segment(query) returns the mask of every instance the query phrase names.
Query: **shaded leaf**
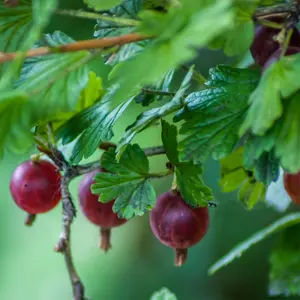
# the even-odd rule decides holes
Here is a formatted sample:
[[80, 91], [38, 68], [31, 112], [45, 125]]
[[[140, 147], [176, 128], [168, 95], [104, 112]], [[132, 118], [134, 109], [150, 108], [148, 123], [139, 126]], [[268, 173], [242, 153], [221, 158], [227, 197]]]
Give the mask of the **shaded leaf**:
[[295, 225], [284, 230], [281, 235], [279, 242], [275, 247], [272, 252], [270, 259], [271, 267], [271, 271], [269, 277], [270, 282], [269, 285], [269, 296], [277, 296], [282, 295], [286, 297], [293, 296], [300, 296], [300, 279], [299, 275], [300, 267], [300, 241], [298, 237], [300, 232], [300, 225]]
[[298, 79], [298, 71], [300, 67], [300, 54], [294, 54], [296, 55], [281, 58], [278, 62], [273, 63], [266, 71], [263, 75], [259, 84], [255, 91], [251, 95], [249, 101], [251, 105], [247, 113], [247, 115], [241, 127], [240, 132], [241, 136], [248, 131], [250, 131], [256, 135], [264, 135], [268, 129], [269, 129], [273, 126], [275, 121], [282, 115], [283, 111], [282, 99], [288, 98], [300, 88], [300, 84]]
[[[118, 103], [138, 92], [141, 86], [155, 84], [165, 73], [183, 63], [189, 61], [197, 55], [196, 48], [206, 45], [214, 37], [224, 31], [227, 27], [231, 25], [232, 17], [232, 13], [230, 9], [230, 2], [226, 0], [219, 0], [209, 5], [206, 3], [201, 4], [197, 1], [193, 2], [194, 10], [190, 10], [190, 6], [186, 5], [180, 9], [179, 8], [170, 10], [165, 15], [166, 22], [162, 23], [160, 18], [151, 19], [151, 24], [155, 23], [156, 25], [161, 27], [160, 36], [143, 51], [129, 60], [121, 64], [116, 73], [114, 78], [114, 82], [118, 82], [120, 86], [113, 100]], [[147, 31], [150, 32], [154, 26], [150, 26]], [[214, 22], [217, 17], [218, 22]]]
[[196, 163], [203, 162], [210, 156], [218, 160], [230, 154], [239, 140], [238, 130], [248, 106], [247, 100], [259, 80], [259, 75], [257, 71], [241, 69], [236, 69], [225, 66], [219, 66], [210, 71], [210, 81], [206, 83], [209, 88], [201, 91], [190, 94], [185, 100], [186, 105], [175, 117], [175, 121], [186, 120], [179, 132], [184, 136], [179, 145], [180, 156], [183, 161], [188, 161], [192, 160]]
[[264, 199], [266, 189], [264, 184], [258, 181], [254, 178], [252, 170], [246, 170], [243, 164], [243, 156], [244, 148], [240, 147], [232, 153], [220, 161], [221, 169], [221, 178], [219, 182], [223, 192], [231, 192], [239, 189], [238, 196], [239, 200], [244, 204], [247, 209], [251, 209], [260, 201]]
[[151, 300], [177, 300], [176, 296], [166, 288], [162, 288], [161, 290], [154, 292], [150, 299]]
[[189, 87], [193, 72], [193, 68], [192, 67], [186, 75], [179, 88], [175, 95], [171, 101], [165, 104], [160, 107], [154, 108], [139, 115], [134, 123], [127, 127], [125, 133], [122, 137], [119, 143], [117, 148], [117, 152], [121, 153], [125, 149], [126, 145], [130, 143], [136, 134], [144, 130], [150, 126], [155, 122], [165, 116], [169, 114], [178, 110], [182, 106], [182, 102], [185, 92]]
[[78, 138], [76, 142], [70, 159], [74, 164], [80, 162], [83, 158], [87, 158], [95, 152], [101, 141], [105, 141], [110, 140], [113, 136], [112, 127], [131, 102], [132, 98], [113, 108], [110, 98], [116, 90], [113, 89], [107, 93], [101, 101], [74, 116], [59, 129], [57, 134], [58, 138], [62, 138], [63, 145], [71, 142]]
[[122, 0], [84, 0], [84, 2], [89, 8], [100, 11], [102, 10], [106, 10], [118, 5], [122, 3]]

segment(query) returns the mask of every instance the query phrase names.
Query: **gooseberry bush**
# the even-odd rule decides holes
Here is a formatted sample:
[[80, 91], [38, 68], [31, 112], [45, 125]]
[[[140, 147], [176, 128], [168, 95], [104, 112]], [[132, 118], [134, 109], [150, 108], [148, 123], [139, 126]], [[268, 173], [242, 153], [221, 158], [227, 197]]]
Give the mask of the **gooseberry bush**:
[[[0, 152], [2, 159], [8, 153], [32, 153], [31, 159], [18, 166], [12, 175], [10, 188], [12, 196], [17, 205], [27, 213], [26, 224], [31, 225], [38, 214], [46, 213], [61, 202], [63, 219], [62, 229], [55, 250], [64, 254], [75, 300], [87, 299], [88, 295], [73, 262], [70, 239], [72, 225], [77, 213], [83, 213], [89, 221], [100, 227], [102, 240], [99, 246], [106, 252], [110, 247], [110, 232], [113, 227], [124, 225], [132, 218], [149, 214], [151, 230], [161, 243], [175, 250], [175, 265], [180, 266], [186, 261], [188, 249], [200, 241], [213, 224], [209, 224], [209, 211], [216, 206], [212, 191], [202, 178], [206, 161], [211, 158], [220, 163], [220, 186], [223, 192], [237, 191], [238, 200], [250, 211], [259, 201], [284, 214], [292, 202], [295, 207], [300, 204], [300, 90], [300, 35], [299, 31], [300, 1], [252, 0], [83, 0], [81, 11], [62, 9], [58, 0], [5, 0], [0, 3], [0, 73]], [[280, 233], [279, 242], [270, 254], [269, 295], [300, 295], [299, 274], [300, 270], [299, 211], [286, 214], [239, 245], [213, 265], [207, 272], [212, 274], [239, 257], [252, 246], [273, 234]], [[95, 23], [93, 39], [75, 40], [61, 31], [47, 32], [47, 26], [54, 15], [92, 19]], [[233, 65], [212, 65], [207, 79], [191, 64], [202, 48], [217, 49], [232, 57]], [[145, 135], [150, 143], [152, 138], [146, 130], [153, 125], [161, 129], [161, 144], [143, 148], [133, 140], [138, 135]], [[114, 126], [123, 115], [127, 115], [134, 104], [142, 112], [137, 116], [131, 116], [119, 140], [113, 144]], [[173, 175], [173, 183], [158, 197], [151, 181]], [[153, 172], [149, 165], [149, 156], [165, 155], [167, 162], [159, 172]], [[69, 189], [70, 180], [84, 175], [79, 187], [79, 204], [75, 203]], [[176, 298], [164, 288], [153, 295], [152, 299]], [[97, 160], [86, 162], [99, 148], [103, 151]], [[97, 68], [91, 69], [91, 64], [96, 62]]]

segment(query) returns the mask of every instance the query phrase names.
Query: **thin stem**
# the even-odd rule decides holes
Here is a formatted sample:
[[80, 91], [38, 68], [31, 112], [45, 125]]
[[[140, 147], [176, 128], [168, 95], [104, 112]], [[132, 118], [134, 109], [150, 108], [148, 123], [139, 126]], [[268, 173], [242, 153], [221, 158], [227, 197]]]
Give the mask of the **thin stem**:
[[69, 185], [70, 181], [75, 177], [74, 173], [69, 168], [66, 172], [62, 178], [61, 186], [63, 209], [63, 228], [58, 242], [55, 248], [55, 251], [63, 253], [64, 255], [72, 287], [73, 292], [74, 300], [85, 300], [84, 293], [84, 287], [75, 268], [73, 261], [70, 244], [71, 228], [71, 224], [76, 214], [76, 212], [71, 196], [69, 189]]
[[[151, 38], [151, 37], [143, 35], [136, 33], [131, 33], [125, 35], [113, 37], [109, 37], [100, 39], [96, 39], [86, 40], [76, 42], [62, 45], [55, 47], [42, 47], [29, 50], [25, 54], [25, 58], [38, 56], [42, 56], [51, 54], [56, 53], [61, 53], [74, 52], [84, 50], [100, 49], [107, 48], [118, 45], [122, 45], [139, 41]], [[0, 63], [2, 63], [16, 59], [21, 52], [12, 52], [10, 53], [0, 53]]]
[[[193, 71], [193, 75], [192, 78], [201, 85], [205, 84], [205, 83], [207, 80], [202, 74], [194, 69]], [[184, 71], [188, 72], [190, 68], [184, 65], [181, 65], [181, 67]]]
[[267, 27], [277, 29], [282, 29], [284, 28], [284, 24], [279, 24], [275, 22], [269, 21], [264, 19], [260, 19], [259, 18], [258, 23], [264, 26], [265, 27]]
[[36, 215], [34, 214], [27, 214], [27, 216], [26, 216], [24, 224], [29, 227], [32, 226], [36, 218]]
[[172, 92], [160, 90], [155, 90], [148, 88], [144, 88], [143, 87], [142, 92], [146, 94], [151, 94], [165, 96], [171, 96], [171, 97], [175, 96], [176, 92]]
[[115, 17], [102, 14], [98, 13], [82, 11], [83, 10], [72, 10], [60, 9], [56, 11], [56, 14], [65, 16], [81, 18], [87, 19], [98, 20], [115, 23], [121, 25], [128, 27], [134, 27], [139, 25], [140, 21], [132, 19], [126, 18]]
[[153, 156], [163, 154], [165, 154], [165, 150], [163, 146], [154, 146], [156, 147], [151, 147], [143, 149], [143, 150], [147, 157], [148, 156]]
[[266, 7], [261, 7], [256, 10], [253, 17], [257, 19], [258, 18], [265, 18], [277, 15], [284, 15], [295, 12], [298, 12], [299, 8], [299, 4], [295, 3], [286, 3], [284, 4], [280, 4], [272, 6]]

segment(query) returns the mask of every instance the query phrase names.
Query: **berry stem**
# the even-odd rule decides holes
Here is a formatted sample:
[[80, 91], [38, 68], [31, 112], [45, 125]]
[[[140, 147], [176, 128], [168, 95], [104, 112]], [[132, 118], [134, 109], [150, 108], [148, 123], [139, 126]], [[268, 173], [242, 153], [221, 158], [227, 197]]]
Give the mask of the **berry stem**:
[[109, 228], [100, 228], [100, 248], [106, 252], [111, 248], [111, 242], [110, 244], [111, 234], [111, 229]]
[[176, 248], [178, 249], [175, 249], [175, 266], [179, 266], [178, 267], [182, 266], [185, 262], [187, 258], [188, 254], [188, 249], [186, 248], [180, 249]]
[[27, 216], [26, 216], [24, 224], [29, 227], [32, 226], [36, 218], [36, 215], [34, 214], [27, 214]]

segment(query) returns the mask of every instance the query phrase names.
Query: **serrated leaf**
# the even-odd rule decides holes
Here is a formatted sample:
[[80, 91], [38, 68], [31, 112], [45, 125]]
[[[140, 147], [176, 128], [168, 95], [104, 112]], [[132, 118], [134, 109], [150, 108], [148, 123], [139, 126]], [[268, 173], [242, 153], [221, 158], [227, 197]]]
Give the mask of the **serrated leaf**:
[[300, 93], [296, 92], [291, 98], [284, 101], [284, 108], [283, 115], [275, 123], [272, 128], [267, 131], [264, 136], [259, 136], [251, 135], [246, 144], [245, 149], [245, 160], [246, 164], [250, 164], [262, 156], [264, 152], [270, 152], [271, 150], [275, 152], [275, 156], [279, 158], [282, 167], [289, 172], [294, 173], [298, 172], [300, 169], [300, 159], [298, 150], [300, 146], [297, 132], [300, 130], [300, 112], [298, 103], [299, 101]]
[[[166, 13], [165, 18], [169, 21], [161, 24], [161, 18], [154, 19], [155, 22], [162, 27], [161, 35], [143, 51], [131, 59], [125, 62], [119, 67], [114, 79], [114, 82], [120, 83], [120, 87], [113, 100], [118, 103], [138, 92], [141, 86], [154, 84], [169, 70], [175, 68], [179, 65], [192, 59], [197, 55], [196, 49], [205, 45], [217, 35], [226, 30], [227, 27], [231, 25], [232, 18], [232, 14], [230, 6], [230, 1], [224, 0], [219, 0], [209, 4], [204, 4], [200, 3], [192, 6], [198, 8], [191, 11], [189, 7], [173, 9]], [[214, 21], [218, 18], [218, 22]]]
[[177, 138], [177, 130], [176, 126], [172, 125], [171, 125], [167, 122], [163, 120], [161, 121], [162, 131], [162, 140], [165, 151], [167, 156], [169, 160], [172, 164], [176, 164], [179, 163], [177, 145], [178, 147]]
[[277, 232], [284, 229], [300, 223], [300, 213], [291, 213], [278, 220], [272, 224], [260, 230], [249, 238], [235, 247], [227, 254], [213, 265], [209, 269], [210, 276], [236, 259], [241, 257], [243, 253], [253, 246]]
[[258, 4], [258, 1], [249, 0], [247, 1], [234, 1], [233, 7], [235, 12], [234, 24], [227, 32], [216, 38], [210, 46], [215, 49], [222, 48], [226, 55], [231, 56], [240, 54], [245, 52], [249, 49], [254, 37], [254, 24], [252, 16]]
[[241, 127], [240, 132], [241, 136], [248, 131], [250, 131], [256, 135], [264, 135], [268, 129], [273, 126], [275, 121], [282, 115], [283, 111], [282, 99], [288, 98], [300, 88], [299, 80], [297, 80], [298, 72], [300, 65], [300, 54], [294, 54], [296, 55], [281, 58], [278, 62], [273, 63], [264, 74], [257, 88], [251, 95], [249, 101], [251, 105], [249, 109], [246, 117]]
[[[98, 38], [102, 38], [110, 36], [116, 36], [126, 34], [134, 30], [133, 21], [131, 25], [130, 19], [137, 19], [137, 16], [142, 6], [142, 0], [128, 0], [122, 1], [114, 0], [112, 1], [117, 1], [122, 3], [122, 4], [113, 8], [106, 12], [107, 16], [120, 17], [128, 20], [128, 24], [121, 25], [114, 22], [109, 21], [105, 20], [97, 20], [97, 24], [95, 25], [94, 32], [94, 37]], [[130, 46], [124, 45], [121, 49], [127, 48], [127, 50], [134, 47], [138, 45], [138, 43], [135, 43]], [[98, 0], [99, 3], [102, 0]]]
[[40, 0], [24, 1], [21, 0], [17, 7], [7, 8], [3, 2], [0, 5], [0, 39], [2, 42], [0, 47], [0, 51], [7, 52], [14, 52], [19, 51], [19, 55], [10, 64], [8, 69], [5, 67], [9, 64], [0, 64], [0, 73], [5, 74], [1, 78], [0, 85], [0, 89], [11, 88], [13, 82], [16, 78], [19, 72], [25, 57], [24, 52], [31, 48], [35, 42], [39, 39], [45, 26], [48, 24], [49, 20], [57, 5], [57, 0], [50, 0], [46, 2]]
[[139, 115], [134, 123], [127, 127], [125, 133], [122, 137], [118, 145], [117, 150], [119, 156], [124, 150], [126, 145], [130, 143], [137, 133], [141, 132], [147, 128], [152, 124], [163, 117], [169, 114], [178, 110], [182, 105], [182, 100], [184, 96], [185, 92], [189, 87], [193, 72], [193, 66], [186, 75], [179, 88], [175, 95], [171, 101], [165, 104], [160, 107], [154, 108]]
[[107, 93], [101, 101], [74, 116], [59, 129], [57, 134], [58, 138], [62, 138], [63, 145], [71, 142], [78, 138], [76, 142], [70, 159], [74, 164], [80, 162], [83, 158], [87, 158], [93, 154], [99, 146], [100, 142], [110, 140], [113, 136], [112, 127], [121, 115], [130, 104], [133, 98], [126, 101], [115, 107], [114, 107], [112, 102], [110, 101], [110, 97], [115, 93], [115, 89], [113, 89]]
[[299, 275], [300, 267], [300, 241], [298, 237], [300, 232], [300, 225], [295, 225], [295, 226], [288, 228], [281, 233], [280, 239], [278, 243], [274, 248], [270, 257], [271, 269], [269, 276], [269, 296], [279, 296], [281, 295], [287, 297], [300, 295], [300, 279]]
[[107, 10], [118, 5], [122, 3], [123, 0], [84, 0], [84, 2], [89, 8], [100, 11], [103, 10]]
[[176, 166], [176, 180], [181, 194], [186, 203], [193, 207], [197, 207], [201, 206], [206, 207], [209, 201], [213, 200], [212, 192], [210, 188], [203, 183], [201, 176], [203, 171], [201, 165], [196, 165], [185, 163], [187, 164], [183, 163]]
[[92, 185], [92, 192], [100, 195], [100, 201], [105, 202], [116, 199], [113, 207], [113, 211], [118, 214], [120, 218], [124, 218], [129, 219], [136, 215], [142, 215], [154, 206], [156, 199], [155, 191], [149, 180], [151, 176], [149, 173], [149, 163], [147, 158], [141, 148], [136, 144], [128, 146], [117, 163], [114, 150], [110, 150], [105, 152], [102, 157], [102, 165], [109, 173], [99, 173], [95, 178], [96, 183]]
[[257, 71], [241, 69], [236, 69], [225, 66], [219, 66], [210, 71], [211, 80], [205, 84], [210, 88], [190, 94], [185, 100], [186, 106], [175, 117], [175, 121], [186, 120], [180, 130], [180, 134], [184, 135], [179, 144], [180, 158], [184, 161], [193, 161], [196, 163], [204, 162], [210, 156], [217, 160], [221, 159], [227, 155], [232, 151], [239, 139], [238, 130], [248, 106], [247, 101], [249, 96], [255, 87], [259, 79], [259, 75]]
[[[163, 77], [153, 86], [147, 87], [145, 87], [151, 89], [149, 90], [160, 91], [169, 92], [169, 88], [174, 76], [175, 71], [176, 70], [172, 69], [163, 75]], [[157, 95], [154, 93], [150, 93], [145, 92], [145, 88], [140, 95], [138, 95], [135, 99], [137, 103], [141, 103], [143, 106], [147, 106], [156, 101], [160, 101], [164, 100], [167, 96]]]
[[253, 175], [253, 171], [251, 169], [250, 171], [246, 170], [243, 164], [243, 156], [244, 148], [240, 147], [232, 153], [225, 158], [220, 161], [221, 169], [221, 178], [219, 182], [223, 192], [231, 192], [239, 189], [238, 196], [239, 200], [244, 204], [247, 209], [252, 209], [259, 201], [263, 200], [265, 195], [266, 189], [264, 184], [260, 182], [256, 181]]
[[162, 288], [161, 290], [154, 292], [150, 299], [151, 300], [177, 300], [176, 296], [166, 288]]
[[[78, 105], [81, 93], [87, 85], [89, 81], [89, 71], [85, 64], [90, 55], [87, 51], [82, 51], [74, 53], [61, 55], [62, 54], [55, 54], [42, 57], [37, 57], [26, 60], [19, 79], [15, 84], [16, 88], [21, 91], [27, 92], [31, 97], [31, 101], [38, 111], [35, 121], [44, 123], [50, 121], [59, 119], [61, 115], [74, 111]], [[43, 41], [38, 45], [49, 45], [54, 47], [60, 45], [73, 41], [70, 37], [60, 32], [56, 32], [52, 35], [45, 35]]]
[[32, 116], [30, 112], [30, 102], [27, 94], [23, 92], [17, 91], [12, 91], [10, 92], [2, 92], [0, 98], [0, 156], [4, 155], [3, 154], [4, 150], [13, 151], [27, 151], [32, 144], [32, 135], [30, 130], [32, 125]]

